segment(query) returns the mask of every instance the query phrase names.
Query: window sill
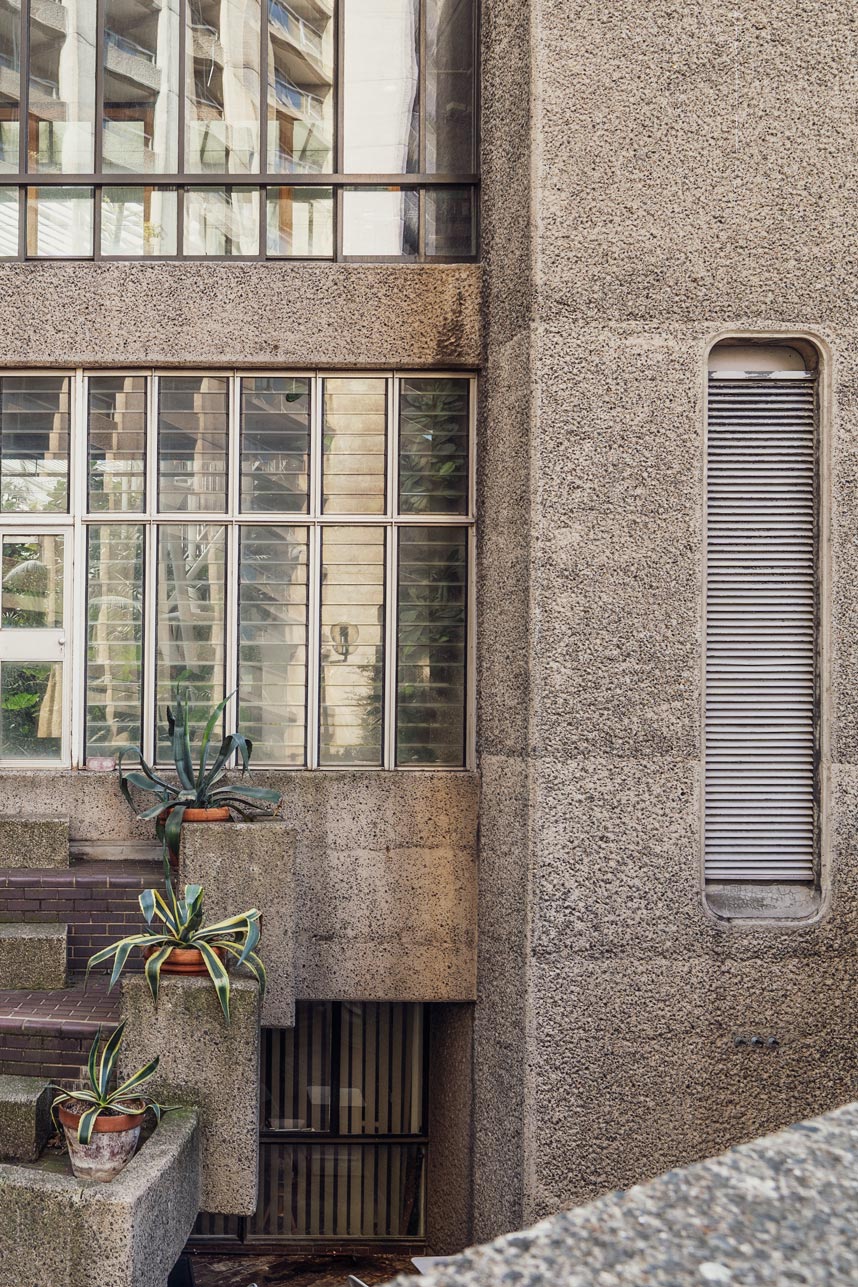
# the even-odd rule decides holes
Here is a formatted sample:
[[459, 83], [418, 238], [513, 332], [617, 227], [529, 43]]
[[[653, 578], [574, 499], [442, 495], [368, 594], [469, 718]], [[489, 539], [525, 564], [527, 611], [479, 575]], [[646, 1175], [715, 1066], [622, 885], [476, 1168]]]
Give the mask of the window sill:
[[708, 909], [717, 919], [748, 922], [773, 921], [805, 922], [815, 918], [820, 913], [822, 902], [820, 889], [815, 885], [795, 882], [738, 882], [707, 882], [704, 897]]

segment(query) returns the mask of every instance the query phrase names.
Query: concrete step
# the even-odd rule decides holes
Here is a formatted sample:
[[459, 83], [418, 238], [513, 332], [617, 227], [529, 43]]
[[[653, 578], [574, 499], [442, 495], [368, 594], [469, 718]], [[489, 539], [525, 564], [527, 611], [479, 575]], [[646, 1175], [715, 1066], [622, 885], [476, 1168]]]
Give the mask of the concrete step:
[[69, 826], [67, 818], [39, 815], [26, 817], [18, 815], [0, 815], [0, 868], [66, 868], [69, 864]]
[[67, 925], [55, 923], [37, 924], [0, 924], [0, 988], [44, 990], [65, 988], [67, 976]]
[[0, 1075], [0, 1159], [7, 1161], [34, 1161], [38, 1158], [51, 1131], [50, 1110], [54, 1095], [47, 1082], [39, 1077], [12, 1075]]
[[34, 1076], [65, 1085], [77, 1084], [85, 1073], [88, 1053], [94, 1036], [101, 1030], [106, 1034], [120, 1021], [120, 991], [118, 987], [111, 993], [107, 993], [107, 979], [92, 980], [85, 991], [81, 978], [72, 978], [67, 989], [47, 991], [12, 990], [0, 991], [0, 1074]]
[[[66, 923], [68, 927], [69, 970], [73, 973], [84, 972], [89, 957], [101, 948], [141, 929], [143, 924], [138, 899], [143, 888], [163, 886], [162, 862], [149, 852], [140, 857], [94, 861], [75, 861], [65, 870], [41, 869], [18, 870], [0, 868], [0, 923]], [[142, 957], [134, 952], [126, 967], [132, 971], [142, 969]]]

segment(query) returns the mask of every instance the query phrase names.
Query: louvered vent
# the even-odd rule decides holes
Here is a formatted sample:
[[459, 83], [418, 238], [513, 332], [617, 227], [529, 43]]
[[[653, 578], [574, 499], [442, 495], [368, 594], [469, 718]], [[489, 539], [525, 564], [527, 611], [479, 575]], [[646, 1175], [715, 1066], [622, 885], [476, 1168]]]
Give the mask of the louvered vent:
[[706, 698], [705, 735], [705, 869], [709, 880], [811, 881], [814, 877], [816, 838], [816, 383], [812, 375], [787, 378], [710, 378], [708, 410]]

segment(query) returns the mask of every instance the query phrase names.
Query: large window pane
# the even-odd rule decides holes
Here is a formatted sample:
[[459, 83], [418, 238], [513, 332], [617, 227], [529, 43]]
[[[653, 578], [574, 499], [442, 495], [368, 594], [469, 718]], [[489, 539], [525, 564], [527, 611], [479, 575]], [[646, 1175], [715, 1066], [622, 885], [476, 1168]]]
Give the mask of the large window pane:
[[339, 1074], [340, 1078], [339, 1114], [339, 1134], [359, 1136], [421, 1134], [425, 1129], [422, 1091], [424, 1014], [423, 1005], [409, 1003], [342, 1002], [341, 1008]]
[[140, 744], [142, 736], [141, 717], [144, 636], [143, 597], [144, 527], [136, 524], [103, 524], [88, 527], [86, 706], [86, 755], [116, 754], [125, 746]]
[[3, 187], [0, 190], [0, 258], [17, 257], [19, 250], [18, 238], [19, 226], [19, 194], [17, 188]]
[[164, 377], [159, 380], [158, 446], [159, 456], [159, 508], [161, 512], [197, 512], [224, 513], [227, 506], [228, 382], [224, 376]]
[[468, 173], [474, 169], [474, 94], [475, 82], [474, 49], [474, 17], [472, 0], [424, 0], [426, 28], [426, 170], [430, 173]]
[[85, 258], [93, 255], [93, 189], [86, 187], [30, 187], [28, 191], [27, 234], [27, 251], [30, 256], [52, 258]]
[[20, 0], [17, 5], [11, 0], [0, 0], [0, 172], [17, 172], [19, 167], [20, 93], [20, 33], [21, 29]]
[[385, 508], [386, 419], [386, 380], [374, 378], [334, 378], [324, 381], [324, 406], [323, 509], [325, 513], [382, 514]]
[[105, 0], [103, 161], [105, 171], [128, 171], [138, 173], [171, 173], [178, 167], [178, 72], [179, 16], [178, 0], [161, 0], [156, 5], [149, 0]]
[[293, 1029], [262, 1029], [260, 1068], [260, 1128], [266, 1130], [329, 1132], [337, 1129], [331, 1094], [332, 1062], [332, 1003], [323, 1001], [298, 1001], [296, 1007], [296, 1021]]
[[268, 0], [268, 169], [272, 172], [329, 172], [334, 168], [332, 163], [334, 100], [333, 49], [334, 29], [333, 10], [325, 12], [326, 7], [311, 0]]
[[322, 529], [322, 551], [320, 714], [320, 764], [325, 765], [382, 765], [383, 730], [383, 670], [385, 533], [382, 527], [329, 527]]
[[177, 250], [177, 193], [175, 189], [162, 189], [150, 187], [110, 188], [102, 189], [102, 207], [101, 252], [103, 256], [138, 257], [175, 255]]
[[310, 433], [310, 381], [305, 378], [283, 377], [245, 377], [241, 383], [241, 512], [307, 513], [308, 508]]
[[419, 194], [415, 189], [387, 188], [345, 188], [343, 195], [343, 252], [345, 256], [362, 256], [367, 258], [416, 256], [419, 248]]
[[141, 376], [99, 376], [90, 378], [88, 400], [89, 508], [91, 512], [138, 513], [145, 509], [146, 426], [147, 380]]
[[63, 708], [62, 663], [5, 661], [0, 664], [0, 759], [51, 760], [60, 759], [62, 752], [62, 712]]
[[399, 529], [399, 578], [397, 681], [397, 764], [438, 764], [458, 767], [464, 763], [466, 638], [467, 532], [465, 528], [425, 527], [403, 527]]
[[171, 760], [166, 721], [166, 707], [174, 702], [177, 691], [189, 700], [192, 737], [198, 738], [210, 710], [224, 696], [225, 592], [225, 530], [220, 526], [197, 524], [180, 525], [164, 524], [158, 529], [156, 690], [157, 694], [157, 755], [160, 762]]
[[243, 528], [240, 545], [238, 679], [239, 703], [239, 724], [243, 733], [254, 740], [254, 762], [265, 764], [302, 765], [305, 761], [307, 668], [308, 536], [306, 527], [259, 527]]
[[398, 174], [417, 172], [419, 168], [419, 88], [418, 61], [419, 33], [419, 0], [348, 0], [345, 13], [344, 92], [344, 168], [347, 173]]
[[186, 167], [188, 172], [237, 173], [259, 172], [260, 42], [260, 0], [187, 0], [188, 25], [186, 41], [186, 112], [187, 122]]
[[463, 186], [433, 188], [427, 189], [425, 196], [426, 215], [425, 252], [430, 256], [457, 258], [467, 258], [476, 254], [476, 227], [473, 205], [473, 188]]
[[30, 8], [29, 38], [30, 42], [28, 151], [30, 172], [91, 173], [94, 168], [94, 151], [96, 36], [96, 3], [79, 0], [34, 0]]
[[65, 539], [62, 533], [33, 536], [4, 535], [2, 543], [2, 588], [0, 592], [0, 620], [3, 629], [61, 629], [64, 621], [64, 563]]
[[0, 381], [0, 508], [6, 512], [66, 512], [68, 507], [68, 468], [70, 379], [63, 376], [5, 376]]
[[469, 381], [462, 379], [420, 379], [402, 379], [400, 390], [399, 479], [399, 509], [402, 514], [466, 514], [468, 510], [469, 420]]
[[333, 190], [329, 188], [300, 188], [282, 187], [267, 189], [267, 254], [279, 257], [332, 257], [334, 253], [333, 226]]
[[259, 191], [250, 189], [206, 188], [191, 188], [185, 193], [184, 254], [191, 256], [257, 256], [259, 252]]

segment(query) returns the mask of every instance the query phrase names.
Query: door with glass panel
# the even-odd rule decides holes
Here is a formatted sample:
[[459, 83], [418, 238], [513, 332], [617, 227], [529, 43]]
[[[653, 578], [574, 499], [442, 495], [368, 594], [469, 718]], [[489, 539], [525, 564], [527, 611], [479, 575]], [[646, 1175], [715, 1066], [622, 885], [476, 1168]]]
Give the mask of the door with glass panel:
[[0, 761], [5, 765], [69, 764], [68, 685], [66, 634], [72, 551], [71, 529], [52, 527], [49, 531], [17, 530], [0, 527], [0, 744]]

